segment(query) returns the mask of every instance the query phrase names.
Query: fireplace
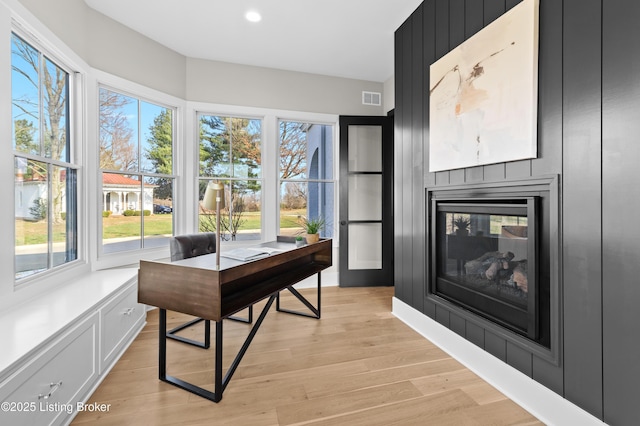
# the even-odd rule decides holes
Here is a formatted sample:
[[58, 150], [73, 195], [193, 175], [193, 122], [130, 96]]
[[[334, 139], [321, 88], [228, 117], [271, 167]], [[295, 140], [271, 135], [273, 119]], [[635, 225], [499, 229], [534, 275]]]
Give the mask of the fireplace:
[[545, 223], [543, 209], [547, 202], [544, 194], [533, 192], [485, 193], [481, 194], [458, 192], [454, 194], [440, 193], [430, 192], [429, 231], [429, 277], [428, 294], [434, 299], [463, 312], [491, 323], [534, 342], [549, 346], [549, 305], [548, 262], [539, 256], [542, 244], [541, 229]]

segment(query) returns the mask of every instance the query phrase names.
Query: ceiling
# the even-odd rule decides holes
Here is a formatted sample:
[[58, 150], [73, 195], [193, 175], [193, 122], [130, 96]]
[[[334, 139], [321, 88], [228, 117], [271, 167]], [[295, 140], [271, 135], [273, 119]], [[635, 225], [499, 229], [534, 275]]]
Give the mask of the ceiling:
[[[105, 15], [179, 53], [188, 57], [334, 76], [383, 82], [393, 75], [394, 32], [420, 4], [422, 0], [166, 0], [85, 0], [88, 6]], [[263, 17], [257, 24], [248, 21], [243, 17], [248, 10], [257, 10]]]

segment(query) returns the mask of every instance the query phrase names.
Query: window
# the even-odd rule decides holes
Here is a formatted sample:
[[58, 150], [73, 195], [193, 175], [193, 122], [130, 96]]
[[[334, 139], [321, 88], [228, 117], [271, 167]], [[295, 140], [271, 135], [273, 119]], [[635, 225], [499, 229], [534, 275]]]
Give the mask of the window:
[[290, 121], [279, 121], [279, 173], [280, 195], [280, 235], [295, 235], [303, 232], [301, 223], [304, 218], [309, 219], [323, 218], [326, 224], [320, 233], [322, 237], [333, 237], [334, 199], [335, 184], [333, 176], [334, 163], [333, 158], [333, 126], [329, 125]]
[[173, 233], [173, 191], [175, 178], [173, 168], [174, 142], [174, 110], [104, 88], [99, 88], [99, 157], [102, 206], [102, 251], [106, 254], [168, 245], [168, 239]]
[[201, 204], [208, 181], [221, 181], [225, 187], [225, 206], [221, 213], [220, 223], [222, 240], [257, 240], [261, 238], [262, 226], [262, 208], [261, 197], [263, 184], [261, 162], [262, 121], [258, 119], [224, 116], [198, 115], [200, 140], [199, 145], [199, 226], [200, 232], [216, 232], [216, 224], [215, 211], [207, 211]]
[[18, 35], [12, 34], [11, 40], [12, 92], [12, 133], [14, 157], [15, 223], [15, 279], [19, 280], [51, 269], [77, 259], [77, 172], [79, 166], [72, 161], [72, 135], [70, 123], [70, 73]]

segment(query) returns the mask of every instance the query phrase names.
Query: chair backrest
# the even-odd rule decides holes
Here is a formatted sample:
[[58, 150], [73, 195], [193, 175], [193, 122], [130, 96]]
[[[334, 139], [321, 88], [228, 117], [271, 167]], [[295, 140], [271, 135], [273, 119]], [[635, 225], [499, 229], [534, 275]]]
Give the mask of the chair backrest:
[[186, 235], [176, 236], [170, 238], [170, 245], [171, 261], [189, 258], [216, 252], [216, 234], [211, 232], [207, 233], [189, 234]]

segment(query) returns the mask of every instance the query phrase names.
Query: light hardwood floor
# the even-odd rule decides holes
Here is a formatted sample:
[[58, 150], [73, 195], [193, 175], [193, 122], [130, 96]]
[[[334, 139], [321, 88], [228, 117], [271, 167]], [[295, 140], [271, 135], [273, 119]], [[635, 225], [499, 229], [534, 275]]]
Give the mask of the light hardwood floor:
[[[124, 425], [405, 425], [541, 425], [534, 417], [393, 316], [391, 312], [392, 287], [376, 288], [347, 288], [325, 287], [322, 294], [322, 319], [318, 320], [276, 312], [273, 306], [226, 390], [220, 403], [214, 403], [158, 380], [157, 310], [148, 312], [147, 325], [95, 392], [89, 402], [111, 404], [107, 413], [80, 412], [72, 424]], [[168, 341], [168, 373], [212, 390], [213, 370], [213, 349], [205, 350], [173, 341]], [[225, 369], [229, 364], [248, 333], [249, 325], [225, 320], [224, 331]], [[179, 324], [186, 316], [168, 311], [168, 327]], [[204, 327], [201, 323], [184, 333], [200, 339]], [[299, 302], [291, 297], [284, 297], [283, 307], [299, 309]], [[302, 289], [302, 293], [315, 302], [315, 289]]]

